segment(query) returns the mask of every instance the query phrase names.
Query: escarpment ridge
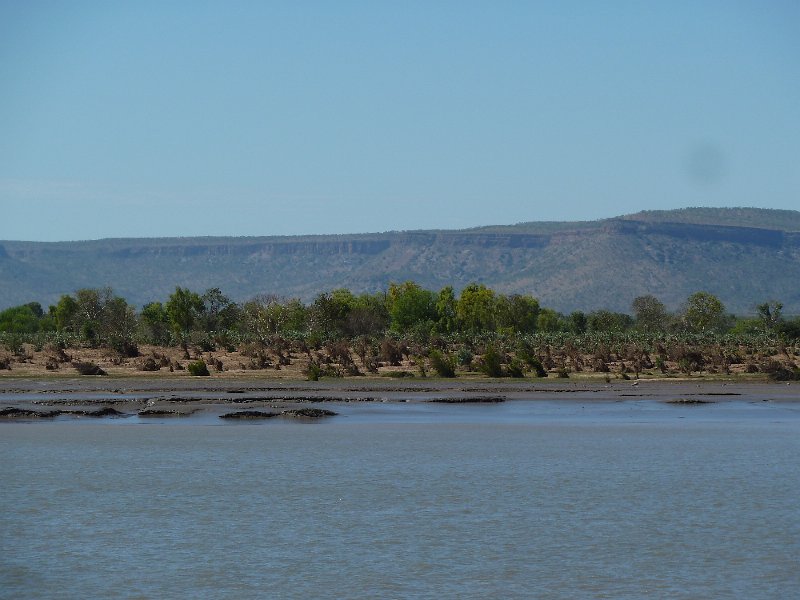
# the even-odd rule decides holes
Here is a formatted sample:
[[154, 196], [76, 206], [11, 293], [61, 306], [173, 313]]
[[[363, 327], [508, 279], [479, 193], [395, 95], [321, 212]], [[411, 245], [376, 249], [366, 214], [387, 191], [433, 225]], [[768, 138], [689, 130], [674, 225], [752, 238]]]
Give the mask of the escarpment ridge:
[[318, 293], [344, 286], [355, 292], [384, 290], [390, 281], [413, 280], [431, 290], [451, 284], [457, 290], [472, 282], [481, 282], [501, 292], [533, 294], [545, 304], [561, 311], [602, 309], [628, 311], [633, 297], [651, 293], [674, 309], [691, 293], [703, 289], [720, 297], [731, 312], [748, 315], [756, 304], [771, 298], [783, 302], [786, 314], [800, 314], [800, 212], [741, 208], [700, 208], [669, 211], [650, 211], [597, 221], [535, 222], [457, 230], [428, 230], [341, 235], [250, 237], [139, 238], [65, 242], [0, 241], [0, 309], [35, 300], [45, 305], [79, 288], [109, 286], [136, 305], [163, 299], [178, 286], [201, 290], [217, 286], [237, 301], [265, 293], [309, 301]]

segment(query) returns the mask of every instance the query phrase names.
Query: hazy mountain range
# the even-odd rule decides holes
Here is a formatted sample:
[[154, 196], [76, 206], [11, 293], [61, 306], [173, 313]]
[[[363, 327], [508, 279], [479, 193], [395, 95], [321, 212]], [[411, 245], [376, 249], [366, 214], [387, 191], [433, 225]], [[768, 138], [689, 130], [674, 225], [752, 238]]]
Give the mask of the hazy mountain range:
[[45, 306], [80, 288], [108, 286], [136, 305], [167, 298], [177, 285], [200, 292], [216, 286], [235, 300], [245, 300], [261, 292], [311, 300], [317, 293], [344, 286], [355, 292], [384, 290], [391, 281], [413, 280], [434, 291], [449, 284], [458, 290], [471, 282], [481, 282], [501, 292], [533, 294], [546, 306], [562, 311], [605, 309], [629, 311], [633, 297], [652, 293], [674, 310], [694, 291], [704, 290], [718, 295], [732, 313], [751, 314], [756, 303], [774, 299], [784, 303], [786, 314], [800, 314], [800, 212], [749, 208], [691, 208], [671, 211], [649, 211], [603, 220], [583, 222], [535, 222], [457, 230], [428, 230], [328, 236], [155, 238], [60, 242], [0, 241], [0, 308], [37, 300]]

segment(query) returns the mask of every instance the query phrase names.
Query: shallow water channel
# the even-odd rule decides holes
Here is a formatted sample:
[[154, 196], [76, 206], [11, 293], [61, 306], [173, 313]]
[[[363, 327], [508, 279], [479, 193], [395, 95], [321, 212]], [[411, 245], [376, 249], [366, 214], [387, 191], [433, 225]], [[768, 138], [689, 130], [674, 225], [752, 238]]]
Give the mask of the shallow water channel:
[[[720, 396], [707, 404], [668, 404], [665, 399], [688, 396], [690, 388], [620, 397], [627, 389], [544, 394], [504, 390], [502, 403], [450, 404], [424, 402], [425, 394], [442, 396], [442, 390], [417, 393], [380, 391], [372, 395], [406, 394], [408, 399], [315, 403], [339, 414], [321, 420], [273, 419], [232, 423], [217, 417], [230, 407], [212, 401], [188, 418], [57, 418], [0, 423], [0, 598], [257, 598], [377, 598], [604, 598], [787, 598], [800, 589], [800, 510], [800, 406], [785, 389], [752, 388], [740, 396]], [[30, 403], [36, 398], [8, 393], [6, 404]]]

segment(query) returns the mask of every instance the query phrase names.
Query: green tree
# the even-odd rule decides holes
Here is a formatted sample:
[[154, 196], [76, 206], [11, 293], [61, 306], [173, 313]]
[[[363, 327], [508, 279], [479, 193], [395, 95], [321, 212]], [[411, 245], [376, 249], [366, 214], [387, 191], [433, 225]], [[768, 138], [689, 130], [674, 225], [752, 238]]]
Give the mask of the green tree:
[[537, 320], [537, 330], [541, 332], [546, 332], [550, 333], [563, 331], [567, 328], [561, 315], [553, 309], [545, 308], [541, 308]]
[[633, 301], [631, 307], [634, 314], [635, 325], [638, 330], [646, 332], [664, 332], [668, 327], [670, 318], [665, 306], [659, 299], [652, 295], [637, 296]]
[[436, 298], [433, 292], [424, 289], [412, 281], [407, 281], [401, 284], [391, 283], [388, 290], [387, 303], [392, 331], [405, 332], [420, 326], [426, 327], [426, 323], [432, 324], [437, 320]]
[[784, 319], [780, 324], [779, 330], [782, 335], [791, 340], [800, 340], [800, 317], [796, 317], [790, 320]]
[[352, 299], [351, 307], [344, 321], [344, 333], [351, 337], [378, 335], [384, 333], [390, 321], [389, 314], [383, 294], [362, 294]]
[[128, 304], [124, 298], [112, 294], [104, 302], [101, 313], [99, 334], [101, 343], [114, 349], [125, 356], [138, 356], [138, 348], [134, 340], [138, 326], [138, 320], [134, 308]]
[[43, 322], [59, 331], [65, 331], [80, 334], [84, 343], [94, 346], [104, 345], [115, 348], [125, 355], [135, 355], [138, 351], [135, 346], [134, 339], [138, 324], [136, 313], [124, 298], [115, 295], [110, 287], [103, 288], [83, 288], [76, 291], [74, 296], [62, 295], [57, 304], [50, 307], [50, 314], [43, 318]]
[[96, 347], [101, 343], [101, 333], [104, 307], [114, 294], [110, 288], [84, 288], [75, 291], [75, 299], [77, 306], [77, 310], [74, 316], [75, 328], [85, 342]]
[[497, 327], [519, 333], [535, 333], [540, 307], [538, 300], [530, 296], [516, 294], [511, 295], [501, 295], [497, 297], [496, 302]]
[[140, 324], [144, 338], [148, 342], [155, 345], [167, 345], [170, 340], [170, 321], [165, 308], [161, 302], [152, 302], [143, 307], [140, 314]]
[[618, 313], [606, 310], [591, 311], [587, 317], [588, 330], [592, 332], [625, 332], [632, 324], [633, 320], [629, 315], [622, 313]]
[[782, 314], [783, 304], [776, 301], [769, 301], [758, 305], [757, 308], [757, 312], [758, 318], [761, 323], [763, 328], [770, 331], [774, 331], [779, 329], [783, 320]]
[[697, 333], [706, 332], [721, 331], [726, 327], [725, 308], [723, 304], [716, 296], [704, 291], [700, 291], [690, 295], [686, 302], [683, 314], [683, 320], [686, 327], [689, 331]]
[[308, 310], [298, 299], [283, 301], [277, 296], [273, 294], [261, 294], [243, 305], [241, 312], [241, 321], [243, 329], [265, 344], [271, 336], [291, 331], [298, 332], [305, 330]]
[[43, 308], [39, 302], [30, 302], [24, 305], [25, 306], [29, 307], [38, 320], [38, 331], [55, 331], [55, 322], [51, 315], [43, 310]]
[[346, 320], [353, 306], [355, 300], [351, 292], [345, 289], [339, 289], [328, 293], [319, 294], [308, 309], [308, 327], [311, 332], [322, 337], [338, 337], [344, 335]]
[[199, 316], [199, 326], [207, 333], [218, 332], [234, 328], [239, 320], [239, 307], [233, 302], [218, 288], [210, 288], [201, 297], [203, 304], [202, 310]]
[[0, 312], [0, 332], [17, 334], [32, 333], [39, 331], [40, 323], [40, 319], [28, 304], [9, 308]]
[[494, 291], [482, 284], [472, 283], [464, 288], [461, 293], [457, 305], [457, 317], [464, 330], [473, 332], [488, 331], [494, 331], [496, 327], [496, 300]]
[[567, 318], [569, 330], [571, 333], [580, 335], [586, 333], [588, 326], [588, 322], [586, 314], [582, 311], [573, 311]]
[[24, 305], [30, 309], [37, 319], [41, 319], [45, 316], [43, 309], [40, 303], [33, 301], [35, 302], [30, 302]]
[[437, 296], [435, 309], [437, 314], [436, 325], [437, 330], [442, 333], [447, 333], [456, 331], [458, 326], [457, 315], [457, 303], [452, 285], [446, 286], [440, 290]]
[[60, 331], [77, 332], [76, 327], [76, 316], [78, 312], [78, 305], [75, 299], [70, 295], [62, 295], [57, 304], [50, 307], [50, 313], [55, 323], [56, 329]]
[[280, 320], [280, 332], [301, 332], [305, 330], [307, 326], [307, 309], [303, 303], [297, 298], [286, 300], [282, 305]]
[[202, 298], [196, 293], [186, 288], [176, 287], [175, 293], [171, 294], [165, 306], [166, 312], [173, 331], [185, 350], [188, 345], [188, 341], [191, 334], [197, 324], [204, 307]]

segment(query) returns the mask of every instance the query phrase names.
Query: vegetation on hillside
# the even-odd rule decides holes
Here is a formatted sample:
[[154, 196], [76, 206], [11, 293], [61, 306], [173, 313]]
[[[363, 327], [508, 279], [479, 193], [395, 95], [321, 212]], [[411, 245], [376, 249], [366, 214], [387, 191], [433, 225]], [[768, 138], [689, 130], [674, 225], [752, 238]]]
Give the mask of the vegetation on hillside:
[[[69, 350], [85, 348], [104, 348], [118, 365], [133, 359], [140, 371], [184, 369], [183, 365], [165, 358], [154, 347], [178, 348], [193, 375], [226, 370], [280, 368], [302, 359], [308, 378], [382, 373], [433, 374], [446, 378], [476, 372], [492, 377], [569, 376], [573, 373], [593, 373], [625, 379], [647, 373], [658, 376], [699, 373], [763, 372], [784, 379], [796, 377], [800, 352], [800, 318], [785, 319], [780, 301], [769, 301], [756, 306], [756, 317], [738, 318], [728, 313], [718, 297], [703, 290], [690, 295], [679, 312], [671, 312], [652, 294], [632, 299], [630, 314], [603, 310], [563, 314], [541, 305], [533, 296], [502, 294], [482, 284], [470, 284], [457, 296], [450, 286], [434, 292], [408, 280], [376, 294], [355, 294], [344, 288], [318, 295], [311, 304], [264, 294], [239, 305], [216, 287], [201, 293], [179, 287], [163, 302], [150, 303], [138, 310], [110, 289], [82, 289], [63, 297], [46, 311], [36, 301], [0, 311], [0, 365], [11, 369], [14, 362], [28, 361], [32, 350], [45, 353], [49, 370], [74, 362]], [[226, 365], [215, 353], [236, 353], [238, 363]]]

